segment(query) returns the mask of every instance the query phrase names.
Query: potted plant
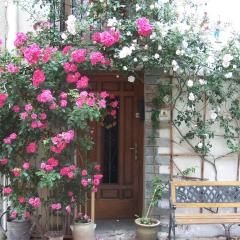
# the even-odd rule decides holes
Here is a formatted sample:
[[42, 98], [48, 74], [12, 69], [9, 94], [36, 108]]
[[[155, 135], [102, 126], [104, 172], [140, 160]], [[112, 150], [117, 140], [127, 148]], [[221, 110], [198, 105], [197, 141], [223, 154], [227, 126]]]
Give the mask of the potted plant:
[[158, 201], [162, 200], [162, 194], [165, 187], [165, 185], [163, 185], [159, 179], [155, 179], [153, 183], [153, 192], [147, 211], [145, 216], [136, 218], [135, 220], [136, 230], [136, 236], [137, 240], [156, 240], [157, 238], [157, 234], [159, 230], [160, 222], [158, 219], [152, 218], [150, 217], [152, 208], [157, 205]]
[[74, 222], [74, 224], [70, 226], [73, 233], [73, 239], [76, 240], [95, 240], [95, 231], [96, 225], [90, 218], [90, 217], [82, 213], [79, 213], [75, 219]]

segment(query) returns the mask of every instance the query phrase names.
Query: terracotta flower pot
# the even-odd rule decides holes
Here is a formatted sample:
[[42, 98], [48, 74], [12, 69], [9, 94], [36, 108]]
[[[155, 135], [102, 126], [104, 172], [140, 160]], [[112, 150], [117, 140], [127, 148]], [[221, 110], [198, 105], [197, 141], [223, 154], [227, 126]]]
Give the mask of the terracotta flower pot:
[[76, 223], [70, 226], [71, 229], [73, 234], [73, 240], [95, 240], [95, 232], [96, 224], [92, 223], [94, 222], [90, 222], [88, 223]]
[[30, 231], [31, 225], [29, 221], [10, 221], [12, 222], [7, 222], [7, 239], [10, 240], [29, 240], [30, 238]]
[[156, 240], [157, 238], [157, 234], [159, 230], [160, 222], [159, 220], [155, 219], [151, 219], [153, 223], [149, 225], [145, 224], [143, 224], [140, 222], [140, 218], [139, 218], [135, 220], [136, 228], [136, 239], [139, 240]]

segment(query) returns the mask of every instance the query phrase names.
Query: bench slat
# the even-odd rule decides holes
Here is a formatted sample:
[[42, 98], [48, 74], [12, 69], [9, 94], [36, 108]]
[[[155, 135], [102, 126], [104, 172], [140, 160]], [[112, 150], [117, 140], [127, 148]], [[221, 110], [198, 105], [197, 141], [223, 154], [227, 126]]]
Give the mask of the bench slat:
[[183, 214], [177, 214], [175, 215], [176, 223], [179, 224], [227, 224], [240, 223], [240, 213], [235, 213], [237, 214], [195, 214], [191, 215]]

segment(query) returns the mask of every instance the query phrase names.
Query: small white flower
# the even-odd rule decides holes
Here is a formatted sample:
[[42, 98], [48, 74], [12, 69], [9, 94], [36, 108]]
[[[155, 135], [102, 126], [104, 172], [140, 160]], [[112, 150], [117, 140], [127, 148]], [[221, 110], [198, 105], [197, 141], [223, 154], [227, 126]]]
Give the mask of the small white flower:
[[66, 33], [62, 33], [61, 36], [62, 39], [65, 40], [68, 38], [67, 34]]
[[214, 57], [211, 55], [207, 58], [207, 61], [208, 65], [212, 65], [215, 61]]
[[200, 85], [204, 85], [207, 84], [207, 81], [203, 79], [199, 79], [199, 83]]
[[156, 36], [157, 36], [155, 32], [154, 32], [150, 35], [150, 39], [152, 39], [152, 40], [156, 38]]
[[114, 18], [108, 19], [107, 25], [108, 27], [112, 27], [116, 25], [117, 24], [117, 20], [116, 17], [112, 17]]
[[181, 53], [181, 50], [177, 49], [176, 51], [176, 55], [178, 55], [178, 57]]
[[191, 91], [188, 98], [190, 101], [194, 101], [195, 99], [195, 97], [193, 93]]
[[223, 62], [231, 62], [229, 61], [233, 60], [233, 56], [230, 54], [225, 54], [223, 57]]
[[188, 87], [192, 87], [193, 85], [193, 80], [188, 80], [187, 85]]
[[159, 59], [160, 57], [160, 56], [157, 52], [154, 56], [155, 59]]
[[132, 36], [132, 34], [129, 30], [126, 34], [128, 36]]
[[123, 70], [126, 71], [129, 69], [125, 66], [123, 66]]
[[67, 20], [66, 22], [67, 26], [67, 30], [70, 34], [75, 35], [76, 35], [76, 27], [75, 25], [76, 21], [76, 17], [73, 15], [69, 15]]
[[228, 68], [230, 65], [230, 61], [224, 61], [223, 60], [222, 65], [224, 68]]
[[148, 49], [148, 45], [146, 44], [144, 47], [145, 51], [146, 50]]
[[159, 52], [160, 51], [162, 50], [162, 46], [160, 44], [158, 47]]
[[144, 56], [142, 60], [144, 61], [142, 62], [147, 62], [148, 61], [148, 57], [146, 56]]
[[211, 120], [215, 121], [215, 120], [217, 117], [218, 116], [216, 112], [212, 111], [211, 112], [210, 116]]
[[160, 9], [161, 7], [161, 5], [156, 2], [155, 4], [154, 4], [156, 9]]
[[188, 46], [187, 40], [186, 42], [185, 39], [182, 43], [182, 47], [186, 49]]
[[134, 62], [138, 62], [138, 59], [136, 57], [132, 60], [134, 60]]
[[233, 69], [236, 69], [238, 67], [235, 65], [233, 65]]
[[141, 9], [142, 8], [138, 5], [140, 4], [136, 4], [136, 12], [140, 11]]
[[155, 7], [155, 5], [153, 4], [152, 5], [151, 3], [150, 8], [152, 11]]
[[203, 145], [202, 141], [201, 143], [200, 141], [197, 146], [199, 149], [202, 149]]
[[168, 0], [162, 0], [163, 3], [168, 3], [170, 1]]
[[128, 78], [128, 82], [134, 83], [133, 82], [135, 81], [135, 77], [133, 76], [129, 76]]
[[230, 79], [228, 78], [232, 78], [232, 74], [233, 76], [232, 72], [228, 72], [230, 73], [225, 74], [225, 78]]
[[177, 71], [179, 68], [178, 64], [175, 59], [174, 61], [173, 59], [172, 64], [173, 71]]
[[133, 43], [137, 43], [137, 39], [135, 39], [134, 38]]

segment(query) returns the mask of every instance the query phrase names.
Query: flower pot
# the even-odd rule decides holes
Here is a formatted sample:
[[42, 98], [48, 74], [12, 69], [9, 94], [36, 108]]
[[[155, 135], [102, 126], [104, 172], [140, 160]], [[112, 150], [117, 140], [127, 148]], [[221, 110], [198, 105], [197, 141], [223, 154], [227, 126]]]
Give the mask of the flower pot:
[[73, 234], [73, 240], [95, 240], [95, 232], [96, 224], [92, 223], [94, 222], [90, 222], [88, 223], [80, 223], [78, 224], [76, 223], [70, 226], [71, 229]]
[[63, 231], [49, 231], [46, 235], [46, 237], [50, 240], [62, 240], [64, 239], [64, 235]]
[[148, 225], [146, 224], [141, 224], [140, 219], [141, 218], [139, 218], [135, 220], [136, 228], [136, 239], [139, 240], [156, 240], [157, 238], [157, 234], [159, 230], [160, 222], [159, 220], [155, 219], [151, 219], [153, 223]]
[[12, 222], [7, 222], [7, 239], [10, 240], [29, 240], [30, 238], [30, 231], [31, 225], [29, 221], [10, 221]]

